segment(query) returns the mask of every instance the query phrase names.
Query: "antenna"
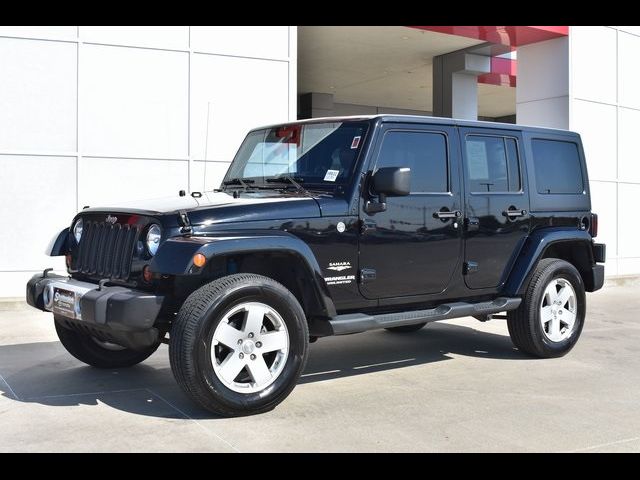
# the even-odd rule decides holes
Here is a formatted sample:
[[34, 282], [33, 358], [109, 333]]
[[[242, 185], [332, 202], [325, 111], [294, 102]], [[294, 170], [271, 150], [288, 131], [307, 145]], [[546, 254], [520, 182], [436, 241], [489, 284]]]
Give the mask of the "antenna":
[[202, 192], [206, 191], [206, 175], [208, 159], [208, 144], [209, 130], [210, 108], [210, 100], [207, 105], [207, 119], [206, 123], [205, 146], [205, 150], [204, 167], [203, 188]]

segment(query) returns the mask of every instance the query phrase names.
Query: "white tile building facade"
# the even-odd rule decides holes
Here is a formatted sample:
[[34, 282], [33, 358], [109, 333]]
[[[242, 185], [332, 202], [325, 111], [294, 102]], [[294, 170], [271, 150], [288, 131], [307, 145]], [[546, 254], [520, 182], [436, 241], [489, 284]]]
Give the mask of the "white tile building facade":
[[73, 215], [85, 205], [97, 205], [121, 200], [176, 195], [180, 189], [199, 190], [216, 187], [247, 130], [257, 125], [296, 119], [296, 27], [85, 27], [67, 26], [63, 27], [0, 27], [0, 221], [5, 227], [0, 230], [0, 297], [22, 297], [27, 278], [47, 265], [63, 271], [64, 260], [43, 255], [50, 237], [69, 223]]

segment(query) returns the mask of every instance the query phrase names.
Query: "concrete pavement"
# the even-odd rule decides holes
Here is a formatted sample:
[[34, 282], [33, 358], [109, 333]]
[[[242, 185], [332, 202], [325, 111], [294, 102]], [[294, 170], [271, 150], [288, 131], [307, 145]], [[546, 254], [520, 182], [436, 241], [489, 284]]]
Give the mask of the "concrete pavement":
[[582, 337], [572, 352], [562, 359], [534, 360], [513, 349], [504, 320], [482, 323], [470, 318], [433, 324], [416, 333], [400, 335], [379, 331], [343, 337], [328, 338], [311, 345], [311, 354], [304, 377], [288, 399], [273, 411], [259, 416], [230, 419], [216, 418], [200, 410], [183, 395], [171, 376], [166, 345], [141, 365], [128, 369], [105, 371], [87, 367], [70, 356], [57, 341], [51, 315], [27, 307], [0, 311], [0, 451], [186, 451], [209, 452], [322, 451], [640, 451], [640, 297], [637, 285], [609, 287], [588, 296], [588, 316]]

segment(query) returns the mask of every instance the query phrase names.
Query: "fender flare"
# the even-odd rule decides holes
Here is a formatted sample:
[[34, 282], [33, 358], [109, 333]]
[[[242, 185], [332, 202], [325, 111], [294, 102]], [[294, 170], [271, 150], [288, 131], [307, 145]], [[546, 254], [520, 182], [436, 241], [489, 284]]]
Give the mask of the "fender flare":
[[566, 242], [577, 242], [584, 243], [587, 247], [592, 265], [595, 264], [592, 251], [592, 238], [588, 231], [558, 227], [542, 229], [535, 231], [530, 235], [518, 257], [506, 283], [504, 289], [505, 294], [514, 296], [523, 294], [528, 279], [547, 249], [554, 244]]
[[65, 256], [69, 249], [69, 243], [70, 229], [67, 227], [52, 237], [48, 245], [45, 250], [45, 254], [49, 256]]
[[234, 254], [261, 253], [273, 252], [288, 254], [300, 260], [311, 280], [316, 298], [321, 307], [322, 315], [332, 317], [336, 315], [336, 309], [316, 258], [309, 246], [303, 241], [290, 233], [279, 231], [232, 231], [206, 235], [196, 235], [170, 238], [163, 242], [154, 257], [149, 266], [153, 272], [167, 275], [196, 276], [202, 274], [202, 269], [193, 264], [193, 256], [199, 253], [205, 256], [208, 262], [215, 256]]

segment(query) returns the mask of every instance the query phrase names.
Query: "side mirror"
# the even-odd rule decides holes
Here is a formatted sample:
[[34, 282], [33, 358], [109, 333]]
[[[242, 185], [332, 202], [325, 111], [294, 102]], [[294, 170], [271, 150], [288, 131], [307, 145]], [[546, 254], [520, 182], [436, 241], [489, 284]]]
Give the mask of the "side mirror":
[[377, 170], [373, 177], [373, 189], [378, 195], [382, 194], [388, 196], [407, 196], [410, 192], [410, 188], [411, 172], [409, 167], [384, 167]]
[[371, 214], [381, 212], [386, 210], [386, 198], [389, 196], [405, 196], [410, 194], [411, 173], [410, 168], [406, 167], [384, 167], [378, 169], [372, 177], [371, 182], [373, 192], [378, 195], [378, 202], [368, 201], [365, 206], [365, 211]]

